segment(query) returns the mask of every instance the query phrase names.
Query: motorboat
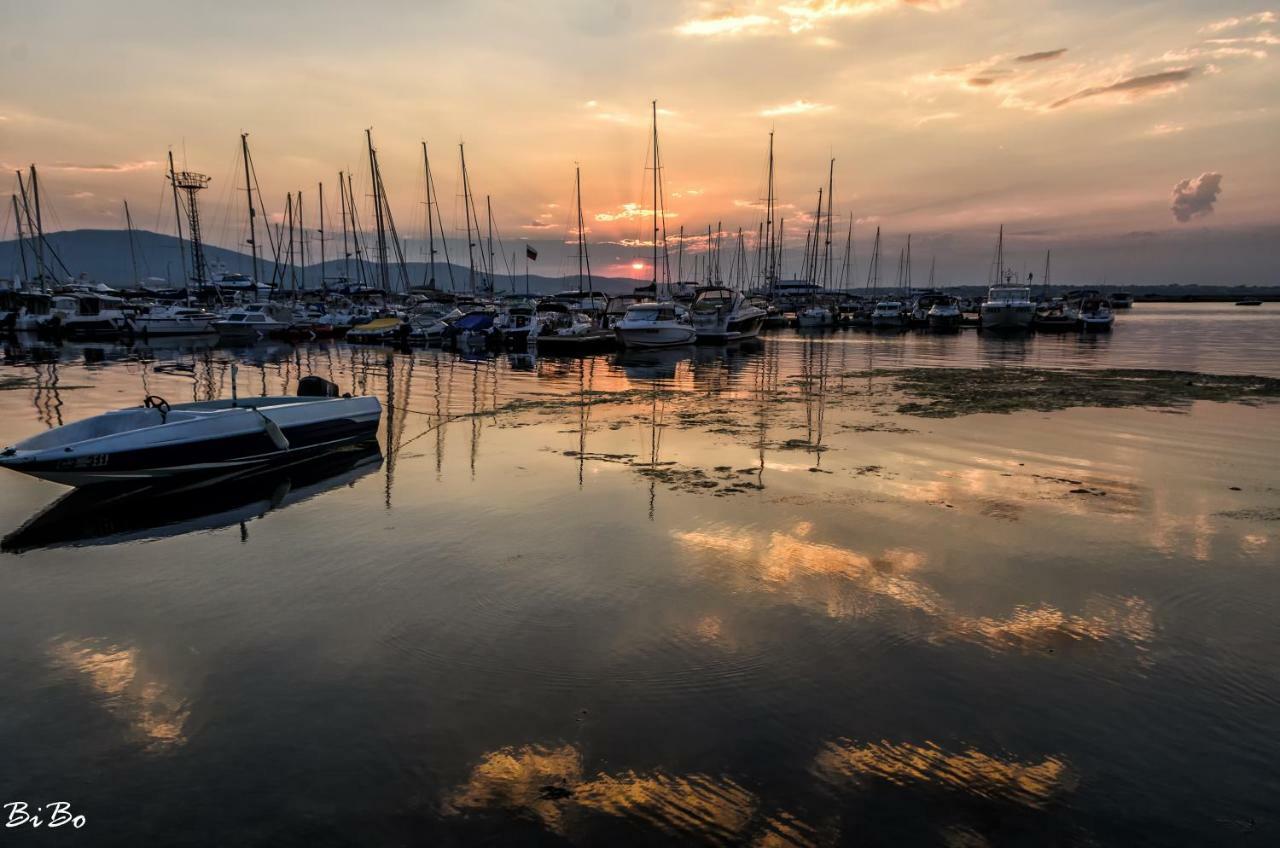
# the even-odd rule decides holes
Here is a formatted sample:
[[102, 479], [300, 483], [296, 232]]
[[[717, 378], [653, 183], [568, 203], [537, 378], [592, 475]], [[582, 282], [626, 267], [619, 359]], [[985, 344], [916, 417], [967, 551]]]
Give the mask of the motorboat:
[[461, 347], [483, 348], [497, 342], [499, 338], [494, 329], [497, 317], [493, 312], [486, 310], [475, 310], [465, 314], [450, 323], [444, 332], [443, 339], [444, 344]]
[[1109, 299], [1112, 309], [1127, 309], [1132, 308], [1134, 301], [1134, 295], [1126, 291], [1115, 291], [1110, 295]]
[[494, 320], [493, 325], [494, 331], [504, 344], [517, 347], [525, 345], [538, 324], [536, 304], [530, 300], [509, 301], [501, 310]]
[[674, 302], [642, 302], [629, 305], [624, 314], [614, 325], [614, 331], [618, 341], [624, 348], [648, 348], [671, 347], [690, 344], [696, 340], [697, 334], [688, 311], [684, 306]]
[[396, 316], [387, 316], [377, 318], [353, 327], [346, 333], [345, 338], [349, 343], [360, 344], [381, 344], [394, 343], [407, 336], [411, 331], [410, 326]]
[[1079, 314], [1075, 306], [1063, 299], [1056, 299], [1038, 306], [1033, 319], [1032, 327], [1039, 332], [1064, 332], [1076, 330], [1079, 325]]
[[909, 319], [906, 308], [901, 301], [893, 300], [879, 301], [871, 313], [870, 319], [871, 327], [879, 329], [901, 329], [907, 327]]
[[19, 290], [3, 289], [0, 293], [0, 332], [16, 331], [36, 332], [52, 317], [52, 297], [45, 293]]
[[136, 335], [147, 337], [165, 335], [198, 335], [215, 333], [216, 315], [203, 309], [184, 305], [153, 305], [142, 309], [127, 319], [127, 328]]
[[52, 304], [52, 316], [43, 327], [70, 337], [110, 337], [118, 335], [127, 329], [126, 303], [122, 298], [111, 295], [91, 293], [71, 293], [54, 296]]
[[947, 331], [960, 329], [962, 319], [962, 314], [959, 299], [953, 296], [942, 296], [941, 298], [933, 301], [925, 314], [926, 323], [929, 329], [935, 331]]
[[220, 339], [235, 341], [254, 341], [282, 333], [294, 324], [293, 310], [285, 304], [276, 302], [265, 302], [246, 305], [240, 308], [229, 311], [223, 319], [213, 322]]
[[342, 445], [375, 438], [382, 407], [375, 397], [337, 396], [337, 386], [318, 377], [301, 379], [298, 396], [237, 398], [232, 372], [232, 398], [172, 405], [158, 396], [148, 396], [141, 406], [112, 411], [49, 430], [0, 451], [0, 466], [64, 485], [81, 486], [101, 483], [170, 479], [187, 475], [216, 474], [298, 460]]
[[1240, 306], [1253, 307], [1262, 305], [1262, 301], [1259, 299], [1247, 299], [1238, 301], [1233, 305]]
[[925, 291], [917, 294], [910, 307], [909, 324], [914, 327], [930, 327], [929, 313], [935, 305], [949, 303], [955, 298], [939, 291]]
[[1078, 312], [1080, 328], [1086, 331], [1106, 331], [1111, 329], [1114, 323], [1114, 314], [1107, 298], [1101, 297], [1083, 298], [1079, 303]]
[[980, 325], [982, 329], [1001, 330], [1024, 330], [1030, 327], [1034, 317], [1035, 309], [1030, 297], [1030, 288], [1026, 286], [1006, 285], [996, 285], [989, 288], [987, 299], [980, 307]]
[[751, 302], [739, 291], [721, 286], [708, 286], [699, 288], [690, 307], [698, 342], [725, 343], [757, 337], [766, 317], [766, 311]]
[[796, 314], [797, 327], [804, 329], [812, 329], [829, 328], [835, 325], [835, 313], [832, 307], [828, 305], [815, 303], [800, 309]]
[[588, 314], [568, 307], [564, 302], [554, 300], [541, 303], [538, 307], [539, 330], [535, 340], [540, 352], [595, 351], [609, 349], [616, 345], [616, 339], [613, 331], [604, 329]]
[[408, 341], [420, 344], [441, 344], [453, 321], [463, 316], [463, 312], [455, 307], [438, 306], [429, 308], [418, 308], [408, 317], [410, 328]]

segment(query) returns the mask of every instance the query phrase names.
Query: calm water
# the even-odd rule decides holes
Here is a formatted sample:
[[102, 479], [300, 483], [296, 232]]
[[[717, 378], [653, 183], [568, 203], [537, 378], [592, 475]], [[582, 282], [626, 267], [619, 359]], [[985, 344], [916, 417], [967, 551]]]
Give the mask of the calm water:
[[13, 473], [0, 478], [4, 590], [0, 597], [0, 801], [68, 802], [88, 819], [83, 831], [8, 832], [13, 844], [759, 844], [1270, 844], [1280, 838], [1280, 591], [1280, 407], [1201, 403], [1180, 410], [1088, 409], [931, 419], [899, 415], [888, 382], [859, 372], [913, 365], [1163, 368], [1280, 376], [1280, 308], [1138, 306], [1107, 336], [1083, 338], [775, 333], [754, 348], [569, 359], [388, 352], [334, 345], [11, 348], [0, 374], [0, 443], [157, 394], [174, 401], [230, 394], [229, 363], [240, 361], [240, 393], [293, 392], [300, 376], [315, 373], [385, 401], [380, 451], [346, 455], [295, 473], [176, 498], [101, 503]]

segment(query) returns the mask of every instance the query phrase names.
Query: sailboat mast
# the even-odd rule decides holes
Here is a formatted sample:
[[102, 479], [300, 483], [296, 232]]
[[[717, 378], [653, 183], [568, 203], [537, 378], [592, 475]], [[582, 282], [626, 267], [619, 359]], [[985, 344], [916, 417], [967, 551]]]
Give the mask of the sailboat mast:
[[306, 289], [306, 233], [303, 212], [303, 193], [300, 189], [297, 195], [297, 234], [299, 245], [299, 265], [300, 289]]
[[[683, 281], [683, 261], [684, 229], [682, 224], [679, 229], [679, 240], [677, 248], [677, 283]], [[654, 298], [657, 299], [658, 295], [655, 288]]]
[[908, 234], [905, 252], [904, 278], [909, 296], [912, 292], [913, 285], [911, 271], [911, 234]]
[[384, 213], [381, 182], [375, 149], [372, 144], [371, 135], [371, 129], [366, 129], [366, 135], [374, 200], [377, 247], [377, 255], [381, 288], [385, 295], [390, 288]]
[[180, 252], [181, 264], [185, 275], [186, 267], [185, 248], [183, 244], [182, 223], [182, 217], [176, 181], [176, 171], [172, 151], [171, 149], [168, 153], [170, 169], [169, 173], [172, 189], [178, 244]]
[[16, 226], [18, 250], [22, 266], [24, 281], [29, 277], [29, 272], [26, 260], [26, 252], [24, 248], [24, 238], [22, 228], [22, 217], [19, 211], [17, 195], [12, 193], [11, 198]]
[[320, 264], [321, 288], [326, 289], [325, 266], [326, 261], [325, 246], [324, 208], [323, 184], [321, 181], [318, 185], [319, 209], [319, 220]]
[[[251, 248], [253, 279], [255, 286], [260, 280], [259, 255], [256, 239], [256, 212], [254, 204], [252, 187], [250, 157], [247, 142], [248, 133], [241, 133], [243, 165], [246, 191], [249, 231], [248, 243]], [[172, 170], [172, 157], [170, 153]]]
[[126, 199], [123, 203], [129, 242], [131, 261], [133, 276], [133, 284], [137, 285], [139, 281], [137, 258], [134, 236], [134, 232], [129, 207]]
[[[594, 287], [591, 275], [585, 237], [585, 225], [582, 207], [580, 173], [580, 167], [575, 166], [575, 188], [577, 212], [577, 224], [579, 248], [578, 256], [579, 264], [579, 291], [583, 280], [584, 264], [589, 295], [594, 302]], [[655, 283], [655, 298], [656, 296], [656, 281]]]
[[658, 204], [659, 158], [658, 135], [656, 120], [656, 99], [652, 103], [653, 146], [652, 157], [653, 175], [652, 179], [653, 191], [653, 272], [652, 280], [654, 288], [654, 295], [657, 299], [658, 267], [658, 239], [659, 233]]
[[469, 292], [475, 294], [475, 267], [474, 250], [475, 244], [472, 239], [470, 200], [471, 196], [465, 158], [464, 144], [459, 144], [463, 184], [464, 206], [464, 217], [466, 221], [469, 256]]
[[496, 287], [495, 277], [496, 273], [495, 258], [493, 243], [493, 219], [490, 195], [486, 195], [487, 224], [488, 230], [488, 252], [489, 256], [488, 273], [488, 291], [493, 292]]
[[833, 215], [833, 196], [834, 158], [831, 158], [829, 166], [829, 178], [827, 198], [827, 221], [824, 258], [823, 285], [824, 289], [830, 288], [832, 268], [832, 237]]
[[767, 185], [766, 226], [769, 242], [766, 249], [766, 260], [767, 266], [765, 283], [769, 287], [771, 295], [776, 284], [777, 268], [775, 261], [777, 245], [774, 240], [773, 220], [774, 208], [774, 132], [770, 130], [769, 139], [768, 174]]
[[428, 265], [426, 285], [430, 289], [435, 289], [435, 255], [436, 251], [434, 245], [434, 222], [431, 183], [431, 175], [427, 147], [427, 143], [423, 141], [422, 146], [426, 187], [427, 222], [428, 238]]
[[346, 197], [344, 176], [342, 171], [338, 171], [338, 181], [340, 193], [340, 213], [343, 237], [343, 275], [345, 280], [349, 282], [350, 254], [348, 238]]

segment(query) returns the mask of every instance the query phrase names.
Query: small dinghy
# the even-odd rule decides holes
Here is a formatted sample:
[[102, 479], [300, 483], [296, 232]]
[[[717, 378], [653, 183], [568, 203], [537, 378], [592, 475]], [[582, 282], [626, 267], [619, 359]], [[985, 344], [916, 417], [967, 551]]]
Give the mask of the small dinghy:
[[110, 412], [41, 433], [0, 452], [0, 466], [58, 483], [75, 486], [112, 482], [167, 479], [186, 475], [215, 474], [294, 461], [347, 444], [376, 437], [382, 409], [376, 397], [337, 396], [337, 386], [316, 376], [301, 379], [298, 396], [236, 398], [200, 402], [171, 405], [161, 397], [148, 396], [142, 406]]

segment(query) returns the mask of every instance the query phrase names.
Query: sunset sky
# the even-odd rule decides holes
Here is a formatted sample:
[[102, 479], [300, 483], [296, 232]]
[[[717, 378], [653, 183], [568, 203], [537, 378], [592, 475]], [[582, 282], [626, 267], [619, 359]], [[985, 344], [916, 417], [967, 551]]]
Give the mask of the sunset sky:
[[[943, 281], [983, 282], [997, 227], [1004, 223], [1014, 264], [1038, 269], [1052, 247], [1056, 280], [1076, 281], [1280, 283], [1280, 73], [1280, 7], [1246, 2], [1044, 2], [1040, 0], [745, 0], [720, 2], [376, 0], [372, 2], [85, 2], [0, 0], [5, 25], [0, 35], [0, 162], [10, 173], [33, 162], [40, 168], [49, 229], [123, 227], [121, 199], [128, 198], [138, 227], [173, 232], [163, 161], [171, 148], [179, 164], [214, 177], [203, 200], [209, 241], [233, 247], [244, 238], [238, 134], [248, 131], [269, 213], [280, 213], [286, 192], [302, 189], [313, 211], [317, 181], [325, 181], [330, 221], [337, 222], [336, 174], [350, 168], [362, 197], [369, 183], [363, 131], [371, 126], [400, 234], [417, 239], [424, 229], [421, 140], [429, 142], [447, 228], [461, 226], [457, 145], [464, 140], [475, 194], [490, 194], [507, 254], [528, 239], [542, 251], [536, 272], [568, 272], [574, 164], [580, 164], [593, 265], [599, 273], [648, 275], [647, 249], [628, 246], [649, 237], [646, 173], [650, 100], [658, 100], [669, 230], [705, 233], [708, 223], [755, 233], [764, 191], [768, 132], [774, 129], [780, 214], [787, 218], [788, 251], [797, 261], [830, 158], [835, 158], [835, 227], [840, 241], [852, 215], [861, 277], [876, 225], [882, 227], [891, 270], [908, 231], [921, 268], [935, 255]], [[3, 238], [14, 237], [6, 208]], [[466, 252], [458, 234], [450, 252]]]

